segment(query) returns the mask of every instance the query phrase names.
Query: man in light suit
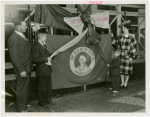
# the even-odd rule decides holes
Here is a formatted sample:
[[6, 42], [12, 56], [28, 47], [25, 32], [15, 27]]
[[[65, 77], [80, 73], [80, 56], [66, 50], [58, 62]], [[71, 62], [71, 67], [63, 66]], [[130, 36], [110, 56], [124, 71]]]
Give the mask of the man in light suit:
[[26, 31], [26, 26], [25, 22], [17, 21], [14, 24], [15, 30], [13, 34], [9, 37], [8, 42], [8, 47], [11, 60], [12, 64], [13, 65], [16, 76], [17, 85], [16, 88], [16, 111], [19, 112], [27, 112], [27, 103], [29, 84], [29, 80], [31, 76], [32, 66], [32, 59], [30, 50], [30, 46], [29, 41], [23, 33]]
[[52, 98], [51, 100], [52, 93], [52, 89], [51, 76], [51, 66], [46, 64], [49, 60], [50, 62], [50, 58], [49, 56], [51, 55], [48, 50], [47, 46], [45, 44], [46, 39], [47, 39], [46, 35], [46, 31], [43, 29], [39, 29], [38, 31], [37, 29], [36, 35], [37, 33], [38, 40], [35, 42], [33, 47], [32, 48], [32, 55], [33, 61], [36, 65], [36, 73], [38, 80], [38, 102], [41, 107], [45, 108], [49, 108], [51, 106], [49, 105], [53, 105], [56, 103], [52, 102]]

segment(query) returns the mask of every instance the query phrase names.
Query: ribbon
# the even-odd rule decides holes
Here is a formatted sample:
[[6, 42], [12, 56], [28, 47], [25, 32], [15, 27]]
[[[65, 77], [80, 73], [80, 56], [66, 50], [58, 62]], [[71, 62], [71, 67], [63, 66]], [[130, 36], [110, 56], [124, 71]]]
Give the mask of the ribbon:
[[88, 30], [88, 28], [79, 35], [72, 40], [61, 47], [57, 50], [50, 56], [50, 61], [49, 60], [46, 64], [48, 65], [52, 65], [51, 64], [50, 62], [53, 57], [57, 55], [58, 53], [66, 51], [68, 49], [76, 44], [84, 37]]

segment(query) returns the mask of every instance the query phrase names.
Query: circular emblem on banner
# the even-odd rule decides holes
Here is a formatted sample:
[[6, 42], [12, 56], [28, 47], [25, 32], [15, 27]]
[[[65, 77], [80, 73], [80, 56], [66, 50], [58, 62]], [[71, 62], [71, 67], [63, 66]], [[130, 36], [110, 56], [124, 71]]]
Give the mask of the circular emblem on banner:
[[95, 63], [95, 56], [92, 50], [86, 47], [80, 47], [76, 48], [71, 54], [70, 59], [70, 68], [73, 73], [79, 76], [84, 76], [90, 73], [94, 67]]

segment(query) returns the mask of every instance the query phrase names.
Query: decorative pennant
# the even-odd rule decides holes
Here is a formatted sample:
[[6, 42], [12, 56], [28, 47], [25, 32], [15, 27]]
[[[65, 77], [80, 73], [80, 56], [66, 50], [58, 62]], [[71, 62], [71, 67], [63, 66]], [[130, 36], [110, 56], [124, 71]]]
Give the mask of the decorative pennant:
[[89, 16], [91, 16], [91, 23], [97, 27], [104, 28], [109, 28], [109, 11], [105, 11], [105, 12], [94, 14]]
[[[99, 13], [95, 14], [89, 16], [92, 16], [90, 17], [91, 19], [91, 23], [97, 27], [104, 28], [109, 28], [109, 11], [107, 11]], [[77, 34], [81, 34], [81, 33], [83, 29], [84, 25], [80, 17], [79, 16], [77, 17], [70, 17], [72, 18], [68, 17], [64, 17], [64, 21], [77, 32], [79, 33]]]
[[77, 34], [81, 34], [81, 33], [83, 29], [84, 24], [83, 24], [81, 19], [78, 15], [78, 17], [70, 17], [72, 18], [68, 17], [64, 17], [64, 21], [77, 32], [79, 33]]

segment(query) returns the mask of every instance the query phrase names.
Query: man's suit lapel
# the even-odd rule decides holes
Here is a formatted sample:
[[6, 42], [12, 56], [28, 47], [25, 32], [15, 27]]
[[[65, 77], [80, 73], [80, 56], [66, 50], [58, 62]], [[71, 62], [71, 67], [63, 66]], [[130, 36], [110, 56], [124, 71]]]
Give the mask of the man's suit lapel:
[[49, 57], [49, 51], [42, 46], [39, 42], [37, 42], [39, 47], [40, 47], [41, 51], [42, 49]]
[[18, 39], [20, 44], [22, 44], [26, 45], [27, 44], [28, 46], [28, 42], [21, 36], [15, 32], [15, 34]]

